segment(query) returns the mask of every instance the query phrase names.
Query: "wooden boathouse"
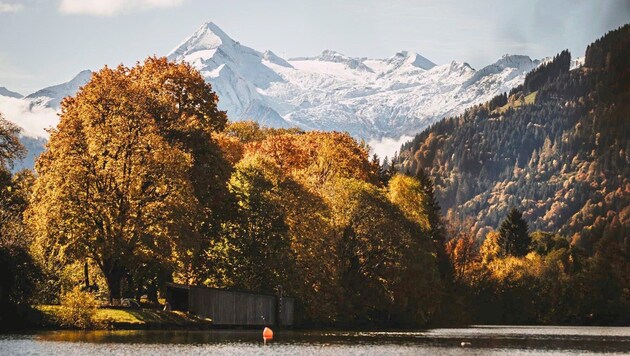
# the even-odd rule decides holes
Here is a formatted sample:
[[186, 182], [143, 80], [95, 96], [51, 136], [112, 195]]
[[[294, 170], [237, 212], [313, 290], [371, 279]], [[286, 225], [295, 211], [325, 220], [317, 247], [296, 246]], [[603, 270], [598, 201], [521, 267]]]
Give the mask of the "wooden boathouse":
[[264, 294], [242, 291], [236, 291], [198, 286], [193, 286], [177, 284], [167, 284], [166, 301], [170, 304], [171, 309], [191, 313], [199, 317], [211, 319], [213, 325], [224, 326], [292, 326], [294, 322], [295, 299], [290, 297], [284, 297], [280, 291], [279, 295]]

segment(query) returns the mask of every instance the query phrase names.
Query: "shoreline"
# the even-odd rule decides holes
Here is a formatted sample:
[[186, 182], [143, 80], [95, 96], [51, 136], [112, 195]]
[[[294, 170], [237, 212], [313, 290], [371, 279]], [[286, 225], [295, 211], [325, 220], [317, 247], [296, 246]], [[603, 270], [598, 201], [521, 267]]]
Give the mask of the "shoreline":
[[[178, 311], [168, 311], [146, 308], [131, 309], [121, 308], [99, 308], [94, 317], [94, 323], [91, 327], [83, 329], [64, 325], [60, 322], [60, 313], [63, 307], [56, 305], [39, 305], [30, 307], [22, 307], [15, 310], [15, 314], [0, 320], [0, 334], [10, 334], [19, 332], [60, 331], [76, 330], [95, 331], [197, 331], [224, 330], [245, 331], [262, 329], [264, 325], [235, 326], [231, 325], [214, 325], [210, 319], [201, 319], [193, 315]], [[275, 330], [310, 331], [391, 332], [419, 331], [434, 329], [445, 329], [472, 328], [480, 325], [475, 323], [454, 325], [399, 326], [353, 325], [346, 323], [339, 323], [335, 325], [302, 324], [289, 327], [271, 327]], [[610, 323], [553, 324], [485, 324], [482, 326], [494, 327], [630, 327], [630, 322], [619, 321]]]

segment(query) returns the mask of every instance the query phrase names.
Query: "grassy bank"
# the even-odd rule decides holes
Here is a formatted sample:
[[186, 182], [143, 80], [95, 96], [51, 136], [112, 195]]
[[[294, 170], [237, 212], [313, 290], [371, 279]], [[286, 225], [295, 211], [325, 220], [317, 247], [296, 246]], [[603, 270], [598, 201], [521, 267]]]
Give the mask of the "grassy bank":
[[[195, 316], [181, 312], [175, 311], [165, 311], [150, 309], [128, 309], [98, 308], [94, 316], [94, 328], [99, 329], [198, 329], [209, 328], [212, 324], [209, 319], [200, 319]], [[62, 328], [61, 317], [65, 307], [57, 305], [39, 305], [33, 307], [33, 312], [30, 316], [34, 324], [40, 325], [46, 328]]]

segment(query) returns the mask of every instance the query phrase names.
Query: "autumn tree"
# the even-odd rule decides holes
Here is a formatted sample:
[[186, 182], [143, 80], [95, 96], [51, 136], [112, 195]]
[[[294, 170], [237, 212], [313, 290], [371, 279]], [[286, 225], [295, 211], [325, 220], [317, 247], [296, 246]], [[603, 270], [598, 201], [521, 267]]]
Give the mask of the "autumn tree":
[[0, 114], [0, 245], [13, 245], [19, 242], [15, 240], [18, 237], [14, 230], [21, 225], [21, 214], [26, 206], [26, 201], [16, 185], [15, 178], [9, 169], [13, 166], [14, 160], [21, 158], [26, 152], [18, 137], [20, 130], [16, 125], [8, 121]]
[[346, 319], [374, 323], [394, 323], [416, 325], [424, 324], [430, 320], [438, 304], [432, 298], [434, 292], [440, 290], [440, 281], [437, 272], [433, 246], [430, 240], [424, 236], [417, 222], [407, 219], [399, 207], [388, 199], [387, 195], [372, 184], [353, 179], [344, 178], [331, 183], [326, 198], [331, 206], [335, 225], [339, 234], [336, 238], [340, 283], [344, 292], [342, 314]]
[[273, 292], [278, 284], [291, 288], [284, 282], [289, 281], [295, 270], [295, 260], [291, 248], [287, 225], [285, 219], [280, 197], [281, 173], [272, 163], [259, 156], [255, 155], [238, 163], [228, 185], [237, 200], [239, 214], [235, 225], [231, 226], [229, 233], [230, 250], [228, 254], [228, 262], [232, 271], [228, 271], [234, 286], [249, 290]]
[[187, 253], [196, 242], [186, 238], [198, 238], [208, 204], [203, 200], [210, 196], [208, 182], [201, 173], [213, 168], [213, 153], [204, 140], [209, 140], [213, 130], [220, 129], [225, 122], [225, 115], [216, 109], [216, 97], [200, 75], [185, 64], [172, 64], [163, 59], [152, 58], [132, 68], [121, 66], [114, 69], [106, 67], [93, 75], [92, 79], [73, 97], [63, 100], [60, 124], [51, 134], [47, 149], [35, 164], [38, 174], [30, 207], [27, 213], [28, 222], [36, 238], [35, 248], [41, 260], [64, 264], [74, 259], [91, 259], [97, 264], [106, 279], [111, 298], [120, 297], [121, 278], [130, 276], [130, 272], [146, 263], [157, 264], [171, 271], [177, 267], [173, 257], [178, 256], [178, 261], [184, 261]]
[[221, 226], [232, 217], [233, 203], [226, 184], [231, 174], [231, 166], [213, 136], [225, 128], [227, 121], [226, 114], [217, 108], [218, 97], [197, 70], [187, 64], [170, 62], [165, 58], [150, 57], [142, 64], [130, 69], [130, 75], [141, 87], [147, 88], [144, 107], [155, 122], [160, 134], [169, 144], [177, 147], [190, 156], [192, 165], [187, 172], [187, 179], [191, 182], [194, 196], [199, 204], [196, 219], [202, 223], [191, 227], [188, 238], [182, 240], [178, 250], [177, 269], [178, 282], [202, 284], [213, 267], [206, 263], [205, 257], [215, 237], [220, 235]]
[[516, 208], [512, 208], [509, 212], [507, 217], [502, 223], [500, 227], [497, 242], [500, 247], [501, 254], [504, 256], [513, 256], [520, 257], [526, 255], [529, 251], [531, 242], [531, 238], [528, 231], [528, 227], [520, 212]]
[[23, 212], [26, 208], [32, 180], [32, 176], [27, 170], [13, 175], [10, 170], [15, 160], [23, 157], [25, 150], [19, 139], [20, 128], [8, 121], [0, 113], [0, 268], [2, 272], [0, 276], [0, 327], [7, 321], [13, 324], [18, 321], [15, 314], [16, 305], [29, 303], [41, 275], [40, 270], [29, 253], [28, 246], [30, 239], [24, 228], [22, 217]]

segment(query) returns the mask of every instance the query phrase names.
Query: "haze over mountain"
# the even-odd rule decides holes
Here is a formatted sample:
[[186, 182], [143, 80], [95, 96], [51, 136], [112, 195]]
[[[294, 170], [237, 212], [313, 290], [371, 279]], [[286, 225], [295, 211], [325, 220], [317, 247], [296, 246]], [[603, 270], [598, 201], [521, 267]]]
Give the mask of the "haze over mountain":
[[[307, 130], [346, 131], [355, 137], [369, 142], [380, 155], [390, 155], [401, 140], [405, 140], [443, 117], [460, 114], [467, 107], [481, 103], [522, 83], [526, 74], [541, 62], [522, 55], [506, 55], [486, 67], [476, 70], [466, 63], [454, 61], [439, 65], [412, 51], [401, 51], [385, 59], [353, 58], [327, 49], [317, 56], [285, 59], [268, 50], [262, 52], [248, 47], [231, 38], [214, 23], [210, 22], [203, 25], [168, 55], [171, 60], [188, 62], [201, 72], [219, 96], [219, 108], [227, 111], [230, 120], [237, 121], [251, 119], [270, 127], [286, 127], [297, 126]], [[56, 125], [59, 106], [63, 97], [74, 94], [91, 77], [91, 71], [85, 69], [69, 82], [39, 90], [23, 98], [0, 93], [0, 110], [10, 120], [24, 128], [24, 136], [46, 138], [45, 128]], [[36, 152], [44, 148], [30, 147]]]
[[24, 96], [16, 92], [14, 92], [4, 87], [0, 87], [0, 96], [10, 97], [15, 98], [21, 98]]

